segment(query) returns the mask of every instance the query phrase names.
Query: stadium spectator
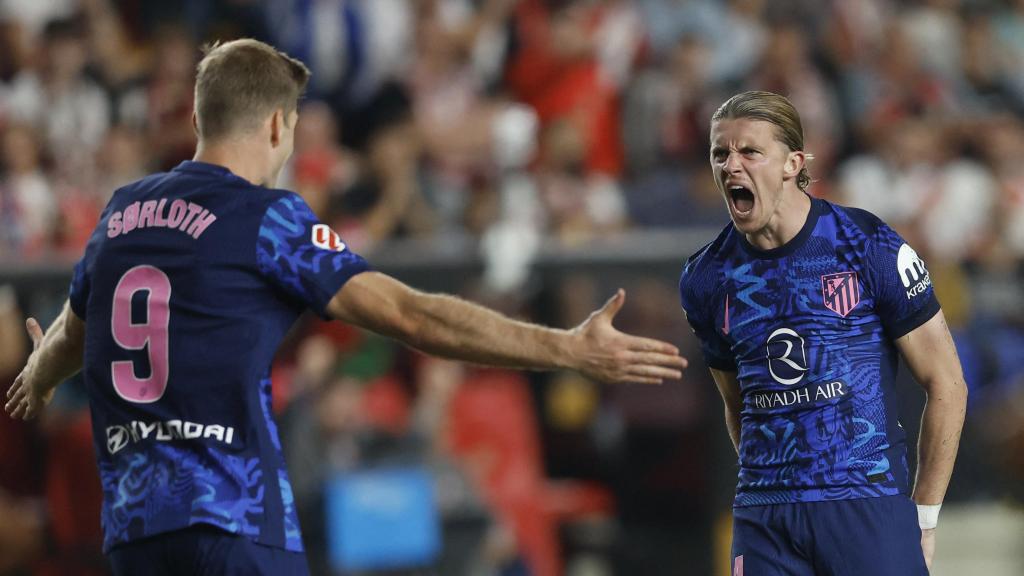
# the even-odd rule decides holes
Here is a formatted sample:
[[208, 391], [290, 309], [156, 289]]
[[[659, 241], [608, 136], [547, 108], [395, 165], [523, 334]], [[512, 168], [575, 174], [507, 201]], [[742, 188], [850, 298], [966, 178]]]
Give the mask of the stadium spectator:
[[50, 247], [55, 226], [58, 207], [52, 183], [43, 172], [40, 145], [32, 126], [21, 124], [10, 124], [2, 132], [2, 164], [4, 173], [0, 183], [0, 219], [3, 223], [2, 239], [2, 252], [8, 255], [37, 256], [46, 252]]
[[37, 69], [23, 69], [13, 81], [7, 104], [8, 114], [12, 119], [29, 124], [41, 134], [54, 163], [54, 172], [57, 177], [78, 179], [91, 177], [94, 170], [93, 158], [109, 125], [110, 114], [107, 100], [101, 88], [84, 73], [89, 55], [82, 22], [76, 18], [50, 21], [43, 30]]

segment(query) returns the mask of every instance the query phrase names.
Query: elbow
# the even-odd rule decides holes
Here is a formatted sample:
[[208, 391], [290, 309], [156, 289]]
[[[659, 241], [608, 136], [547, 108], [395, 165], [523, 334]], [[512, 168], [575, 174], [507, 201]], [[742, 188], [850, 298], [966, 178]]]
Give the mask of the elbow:
[[392, 310], [386, 323], [386, 327], [381, 332], [414, 348], [422, 350], [425, 343], [425, 332], [424, 328], [427, 323], [424, 318], [422, 303], [418, 304], [410, 301], [402, 302]]
[[414, 317], [406, 315], [395, 320], [394, 325], [394, 333], [390, 336], [401, 341], [411, 347], [419, 350], [423, 350], [426, 343], [424, 336], [424, 330], [422, 330], [422, 323], [416, 321]]
[[369, 328], [381, 334], [400, 341], [410, 346], [419, 348], [420, 334], [419, 326], [414, 313], [397, 309], [380, 314], [376, 319], [375, 325]]
[[933, 378], [922, 383], [928, 398], [948, 402], [965, 408], [969, 392], [965, 380], [961, 374], [954, 378]]

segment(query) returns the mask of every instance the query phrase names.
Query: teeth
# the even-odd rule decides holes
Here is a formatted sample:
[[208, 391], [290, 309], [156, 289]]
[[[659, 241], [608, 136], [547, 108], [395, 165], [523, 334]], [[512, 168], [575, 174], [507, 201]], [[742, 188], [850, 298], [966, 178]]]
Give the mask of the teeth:
[[744, 187], [739, 185], [733, 185], [735, 186], [730, 186], [729, 190], [740, 190], [744, 189]]

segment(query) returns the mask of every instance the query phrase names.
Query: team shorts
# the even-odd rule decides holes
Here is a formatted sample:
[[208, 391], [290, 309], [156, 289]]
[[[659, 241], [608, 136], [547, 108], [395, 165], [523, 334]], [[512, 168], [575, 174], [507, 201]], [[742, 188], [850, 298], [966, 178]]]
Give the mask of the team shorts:
[[734, 508], [732, 560], [733, 576], [928, 576], [921, 545], [921, 534], [914, 502], [905, 495], [835, 501], [780, 504]]
[[161, 534], [116, 546], [108, 554], [115, 576], [178, 576], [183, 575], [212, 576], [308, 576], [309, 572], [304, 553], [291, 551], [259, 544], [246, 537], [224, 531], [211, 526], [197, 525], [185, 529]]

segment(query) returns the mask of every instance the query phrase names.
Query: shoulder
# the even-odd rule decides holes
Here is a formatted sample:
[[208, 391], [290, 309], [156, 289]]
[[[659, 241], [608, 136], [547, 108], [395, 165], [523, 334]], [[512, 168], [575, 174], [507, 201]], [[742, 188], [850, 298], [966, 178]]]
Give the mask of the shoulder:
[[155, 172], [127, 184], [116, 190], [115, 195], [119, 193], [123, 195], [130, 195], [135, 192], [150, 189], [166, 181], [173, 176], [174, 172]]
[[859, 208], [844, 206], [824, 200], [820, 200], [825, 207], [825, 210], [833, 214], [840, 224], [861, 234], [868, 239], [874, 238], [881, 231], [888, 229], [888, 226], [877, 216], [871, 212]]
[[685, 278], [699, 275], [706, 271], [716, 268], [716, 263], [724, 251], [725, 247], [729, 244], [729, 239], [732, 233], [732, 222], [729, 222], [714, 240], [704, 245], [698, 250], [689, 256], [683, 266], [683, 278]]
[[714, 240], [704, 246], [688, 258], [685, 263], [680, 278], [680, 294], [684, 308], [689, 308], [688, 304], [703, 300], [717, 283], [717, 275], [721, 269], [724, 256], [728, 253], [733, 241], [734, 227], [730, 222]]
[[683, 276], [698, 274], [707, 269], [714, 268], [716, 263], [724, 253], [726, 247], [731, 244], [730, 240], [734, 230], [733, 224], [730, 222], [723, 229], [714, 240], [705, 245], [686, 259], [683, 270]]
[[247, 196], [247, 201], [260, 212], [264, 219], [276, 217], [289, 221], [303, 221], [315, 218], [310, 207], [302, 197], [294, 192], [282, 189], [275, 189], [257, 187]]

